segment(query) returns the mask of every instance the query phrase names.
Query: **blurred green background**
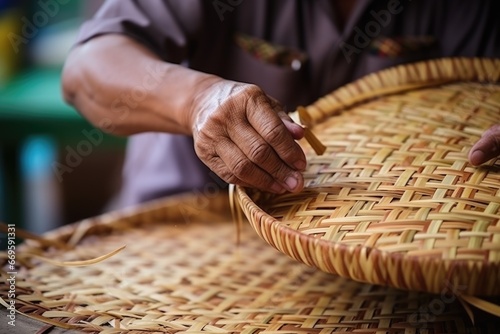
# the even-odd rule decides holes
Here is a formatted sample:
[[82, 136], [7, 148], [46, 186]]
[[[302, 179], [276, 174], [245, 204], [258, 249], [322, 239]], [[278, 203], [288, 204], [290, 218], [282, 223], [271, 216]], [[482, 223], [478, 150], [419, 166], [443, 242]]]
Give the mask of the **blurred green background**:
[[0, 220], [39, 233], [104, 212], [119, 188], [125, 143], [125, 139], [106, 135], [94, 128], [73, 109], [64, 102], [61, 94], [60, 75], [65, 58], [75, 39], [80, 25], [96, 11], [101, 4], [102, 0], [0, 0]]

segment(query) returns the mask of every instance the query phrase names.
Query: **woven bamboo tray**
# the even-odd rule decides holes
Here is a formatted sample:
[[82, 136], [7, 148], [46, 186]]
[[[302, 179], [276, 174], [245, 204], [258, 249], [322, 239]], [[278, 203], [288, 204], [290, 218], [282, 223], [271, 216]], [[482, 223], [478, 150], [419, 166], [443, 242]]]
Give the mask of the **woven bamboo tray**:
[[[96, 333], [315, 333], [322, 334], [338, 332], [383, 333], [493, 333], [499, 324], [486, 314], [480, 315], [475, 327], [457, 298], [449, 293], [434, 295], [363, 284], [319, 271], [299, 263], [280, 253], [262, 241], [248, 225], [242, 227], [240, 245], [236, 244], [236, 227], [227, 213], [228, 196], [223, 193], [214, 198], [198, 194], [158, 201], [131, 211], [113, 213], [67, 226], [45, 235], [42, 241], [28, 241], [17, 251], [16, 308], [20, 314], [41, 321], [39, 334], [54, 326]], [[82, 267], [56, 266], [46, 261], [79, 261], [100, 256], [124, 245], [125, 249], [105, 261]], [[0, 289], [1, 303], [8, 302], [7, 285], [1, 284]], [[5, 266], [0, 277], [4, 283], [7, 274]], [[4, 320], [0, 320], [0, 328], [8, 330]], [[7, 255], [1, 252], [2, 261]]]
[[449, 289], [461, 289], [462, 294], [472, 296], [500, 296], [500, 164], [493, 160], [477, 168], [468, 163], [467, 155], [471, 147], [490, 126], [500, 123], [500, 60], [455, 58], [430, 61], [395, 67], [365, 77], [329, 94], [306, 108], [308, 124], [327, 148], [325, 155], [318, 156], [304, 144], [308, 161], [303, 192], [296, 194], [273, 195], [240, 187], [236, 188], [236, 198], [253, 227], [263, 239], [282, 252], [301, 262], [319, 269], [358, 281], [410, 290], [437, 293]]

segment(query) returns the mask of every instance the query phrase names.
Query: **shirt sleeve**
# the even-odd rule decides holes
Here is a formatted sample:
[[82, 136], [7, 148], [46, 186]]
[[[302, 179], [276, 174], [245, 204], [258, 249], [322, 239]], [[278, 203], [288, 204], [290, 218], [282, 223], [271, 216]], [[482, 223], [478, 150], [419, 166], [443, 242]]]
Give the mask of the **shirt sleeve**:
[[107, 0], [93, 17], [81, 26], [77, 39], [76, 44], [82, 44], [95, 37], [107, 34], [123, 34], [135, 39], [149, 48], [163, 59], [173, 63], [180, 63], [188, 58], [199, 31], [203, 23], [203, 5], [202, 0]]

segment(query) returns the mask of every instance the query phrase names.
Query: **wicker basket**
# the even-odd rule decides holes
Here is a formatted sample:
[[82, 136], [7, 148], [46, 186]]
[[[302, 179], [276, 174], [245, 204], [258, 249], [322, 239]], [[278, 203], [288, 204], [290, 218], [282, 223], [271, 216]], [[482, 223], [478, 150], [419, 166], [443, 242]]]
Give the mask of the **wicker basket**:
[[[42, 239], [25, 243], [17, 252], [16, 301], [17, 312], [40, 321], [41, 333], [53, 326], [102, 333], [263, 333], [269, 334], [354, 332], [361, 333], [493, 333], [498, 326], [488, 314], [478, 314], [481, 318], [474, 327], [456, 296], [445, 293], [433, 295], [363, 284], [319, 271], [299, 263], [280, 253], [262, 241], [248, 225], [243, 226], [240, 245], [236, 245], [236, 227], [229, 216], [227, 195], [216, 196], [197, 194], [155, 202], [130, 211], [113, 213], [77, 223], [51, 232]], [[89, 266], [77, 267], [67, 265], [104, 254], [125, 245], [126, 249], [106, 260]], [[1, 303], [9, 303], [8, 286], [1, 284], [0, 289]], [[6, 279], [9, 266], [5, 266], [1, 276], [2, 282]], [[53, 266], [55, 261], [68, 261], [65, 266]], [[0, 330], [8, 328], [1, 319]]]
[[468, 295], [500, 296], [500, 165], [493, 160], [477, 169], [468, 163], [467, 155], [472, 145], [486, 129], [500, 121], [500, 59], [445, 59], [400, 66], [372, 74], [331, 93], [307, 108], [314, 132], [327, 148], [325, 155], [317, 156], [304, 144], [309, 165], [304, 174], [306, 189], [298, 194], [273, 195], [240, 187], [236, 189], [237, 200], [253, 227], [262, 238], [282, 252], [301, 262], [319, 269], [358, 281], [416, 291], [439, 293], [450, 288]]

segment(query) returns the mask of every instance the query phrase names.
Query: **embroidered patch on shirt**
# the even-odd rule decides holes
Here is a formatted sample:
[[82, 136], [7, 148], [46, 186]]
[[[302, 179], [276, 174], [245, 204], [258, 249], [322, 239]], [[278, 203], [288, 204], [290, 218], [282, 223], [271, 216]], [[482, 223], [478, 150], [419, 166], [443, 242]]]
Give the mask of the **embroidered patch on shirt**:
[[370, 53], [378, 56], [391, 58], [400, 57], [418, 52], [421, 52], [430, 48], [436, 44], [436, 39], [434, 36], [408, 36], [391, 38], [385, 37], [378, 38], [371, 43], [369, 51]]
[[262, 39], [244, 34], [240, 33], [235, 33], [235, 43], [241, 48], [245, 50], [256, 58], [264, 62], [278, 66], [289, 67], [294, 70], [299, 70], [304, 62], [306, 61], [307, 57], [303, 52], [283, 46], [270, 43]]

